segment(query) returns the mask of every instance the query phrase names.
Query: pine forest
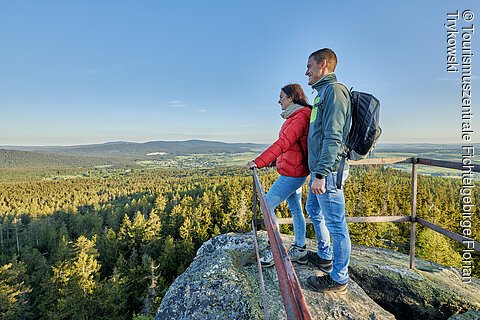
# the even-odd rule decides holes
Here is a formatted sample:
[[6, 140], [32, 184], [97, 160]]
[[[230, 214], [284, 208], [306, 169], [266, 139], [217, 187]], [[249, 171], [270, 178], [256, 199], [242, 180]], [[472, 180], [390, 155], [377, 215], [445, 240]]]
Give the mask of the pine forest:
[[[218, 234], [230, 232], [249, 232], [252, 215], [252, 176], [249, 170], [238, 167], [211, 169], [167, 169], [133, 170], [121, 175], [105, 176], [97, 175], [55, 180], [47, 180], [36, 177], [28, 179], [5, 179], [0, 182], [0, 319], [152, 319], [169, 285], [188, 267], [202, 243]], [[410, 174], [394, 168], [378, 166], [352, 167], [345, 189], [348, 216], [410, 215], [411, 183]], [[450, 231], [461, 233], [459, 224], [462, 219], [459, 194], [461, 179], [434, 177], [420, 175], [418, 182], [417, 215]], [[405, 253], [409, 252], [410, 223], [349, 223], [352, 243], [396, 249]], [[461, 267], [463, 246], [435, 232], [417, 225], [416, 253], [418, 257], [451, 266]], [[259, 171], [266, 191], [278, 175], [273, 169]], [[289, 217], [288, 207], [285, 202], [276, 209], [278, 217]], [[281, 232], [293, 234], [292, 226], [282, 225]], [[312, 226], [307, 225], [307, 236], [315, 238]], [[479, 241], [478, 229], [473, 229], [473, 238]], [[479, 225], [478, 216], [474, 216], [472, 225]], [[474, 202], [479, 203], [478, 192], [474, 192]], [[476, 266], [480, 261], [477, 253], [474, 258]], [[307, 183], [304, 187], [304, 202], [307, 194]], [[474, 276], [479, 277], [480, 271], [473, 269]]]

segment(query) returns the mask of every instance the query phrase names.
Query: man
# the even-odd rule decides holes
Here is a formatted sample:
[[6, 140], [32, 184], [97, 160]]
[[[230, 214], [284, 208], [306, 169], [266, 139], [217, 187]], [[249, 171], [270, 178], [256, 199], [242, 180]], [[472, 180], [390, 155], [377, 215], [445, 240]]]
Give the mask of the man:
[[[348, 284], [348, 266], [350, 257], [351, 245], [345, 215], [345, 202], [343, 190], [336, 187], [337, 172], [343, 149], [343, 144], [346, 140], [350, 126], [351, 118], [350, 96], [347, 88], [341, 84], [336, 82], [335, 70], [337, 62], [336, 54], [330, 49], [326, 48], [312, 53], [309, 57], [306, 74], [309, 78], [308, 84], [318, 92], [311, 115], [308, 139], [308, 163], [311, 174], [310, 187], [306, 205], [306, 210], [313, 224], [318, 243], [318, 253], [310, 252], [309, 259], [327, 274], [320, 277], [312, 276], [307, 279], [308, 285], [313, 289], [320, 292], [335, 292], [346, 293]], [[348, 175], [348, 168], [346, 164], [342, 183]], [[333, 255], [330, 246], [330, 234], [333, 242]]]

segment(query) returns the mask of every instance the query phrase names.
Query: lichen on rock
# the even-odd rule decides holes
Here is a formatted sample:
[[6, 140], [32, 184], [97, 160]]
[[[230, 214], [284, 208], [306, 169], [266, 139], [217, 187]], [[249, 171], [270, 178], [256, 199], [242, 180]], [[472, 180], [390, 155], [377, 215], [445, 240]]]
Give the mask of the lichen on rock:
[[161, 303], [156, 319], [200, 319], [204, 320], [213, 319], [253, 319], [252, 315], [261, 315], [260, 305], [256, 299], [256, 289], [251, 288], [248, 270], [245, 266], [254, 262], [254, 257], [252, 249], [253, 241], [251, 237], [239, 237], [233, 234], [225, 234], [216, 237], [204, 243], [198, 251], [197, 255], [192, 263], [184, 273], [178, 277], [169, 289]]
[[[353, 245], [349, 271], [351, 276], [347, 294], [324, 294], [312, 291], [307, 285], [306, 279], [313, 274], [322, 275], [323, 273], [310, 263], [303, 265], [293, 264], [309, 309], [313, 319], [445, 319], [453, 315], [464, 312], [466, 319], [473, 314], [465, 311], [480, 309], [480, 285], [476, 279], [469, 286], [462, 283], [457, 270], [419, 259], [415, 260], [417, 268], [413, 270], [408, 268], [409, 256], [391, 250]], [[252, 320], [264, 318], [258, 268], [253, 249], [253, 233], [235, 234], [231, 233], [218, 236], [206, 242], [200, 247], [194, 260], [187, 270], [175, 280], [164, 297], [156, 317], [157, 320], [166, 320], [199, 319], [203, 320], [220, 319], [245, 319]], [[263, 272], [268, 310], [271, 319], [287, 319], [275, 268], [264, 268]], [[267, 248], [268, 237], [265, 231], [259, 231], [258, 238], [261, 253]], [[307, 238], [307, 249], [315, 251], [317, 241]], [[293, 237], [282, 234], [282, 240], [287, 248], [293, 241]]]

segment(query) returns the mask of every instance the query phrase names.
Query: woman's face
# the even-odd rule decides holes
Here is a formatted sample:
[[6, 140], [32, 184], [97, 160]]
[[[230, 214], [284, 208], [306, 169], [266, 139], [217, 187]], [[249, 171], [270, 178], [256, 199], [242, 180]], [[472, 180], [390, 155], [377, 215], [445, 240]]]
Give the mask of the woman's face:
[[282, 109], [283, 110], [284, 110], [293, 103], [293, 99], [287, 96], [285, 92], [282, 90], [281, 89], [280, 96], [278, 103], [281, 105]]

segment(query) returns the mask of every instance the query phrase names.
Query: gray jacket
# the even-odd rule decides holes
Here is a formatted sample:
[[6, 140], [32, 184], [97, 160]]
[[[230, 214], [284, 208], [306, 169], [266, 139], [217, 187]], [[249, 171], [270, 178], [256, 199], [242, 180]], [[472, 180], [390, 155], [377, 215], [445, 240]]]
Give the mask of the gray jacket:
[[[336, 77], [334, 73], [329, 73], [316, 82], [312, 87], [317, 91], [317, 97], [315, 98], [313, 108], [311, 114], [308, 138], [308, 164], [311, 172], [325, 176], [333, 172], [337, 171], [343, 150], [343, 145], [347, 138], [351, 122], [351, 108], [350, 95], [347, 88], [343, 85], [337, 82]], [[344, 170], [348, 169], [347, 163]]]

